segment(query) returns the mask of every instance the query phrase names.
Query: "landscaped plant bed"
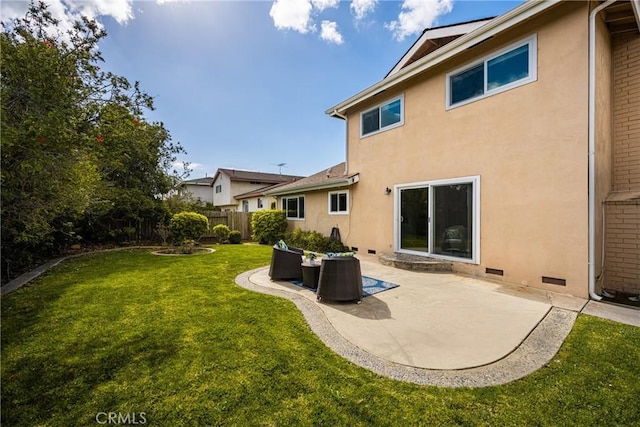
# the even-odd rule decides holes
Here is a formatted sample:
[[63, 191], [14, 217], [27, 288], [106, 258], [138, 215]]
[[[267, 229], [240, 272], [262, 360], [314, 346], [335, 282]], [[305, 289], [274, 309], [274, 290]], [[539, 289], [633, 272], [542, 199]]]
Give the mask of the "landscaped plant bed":
[[190, 249], [190, 252], [186, 253], [181, 247], [174, 247], [176, 248], [171, 248], [154, 251], [151, 253], [155, 255], [174, 256], [184, 256], [206, 254], [215, 252], [215, 250], [211, 248], [207, 248], [203, 247]]

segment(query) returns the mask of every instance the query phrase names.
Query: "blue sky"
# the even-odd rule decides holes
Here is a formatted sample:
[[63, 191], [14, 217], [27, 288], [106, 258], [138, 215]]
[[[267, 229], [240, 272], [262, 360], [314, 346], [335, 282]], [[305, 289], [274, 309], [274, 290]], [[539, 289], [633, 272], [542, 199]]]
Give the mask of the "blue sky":
[[[374, 1], [341, 2], [334, 0], [212, 1], [50, 0], [51, 10], [64, 22], [81, 13], [96, 17], [109, 33], [100, 46], [105, 62], [103, 67], [132, 81], [140, 81], [142, 89], [154, 97], [156, 110], [146, 114], [149, 120], [163, 122], [176, 142], [180, 142], [188, 153], [178, 160], [191, 163], [191, 179], [213, 174], [219, 166], [277, 173], [282, 162], [282, 174], [310, 175], [345, 159], [345, 126], [343, 121], [324, 115], [325, 110], [382, 79], [426, 28], [498, 15], [516, 6], [520, 1], [444, 0]], [[21, 13], [28, 2], [2, 1], [2, 20]]]

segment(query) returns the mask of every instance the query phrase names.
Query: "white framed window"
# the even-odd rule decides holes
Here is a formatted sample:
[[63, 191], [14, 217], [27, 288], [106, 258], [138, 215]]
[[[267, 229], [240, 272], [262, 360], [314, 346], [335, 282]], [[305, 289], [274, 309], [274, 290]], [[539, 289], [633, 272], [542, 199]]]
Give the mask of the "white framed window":
[[247, 200], [242, 200], [242, 211], [246, 213], [247, 212], [249, 212], [249, 201]]
[[337, 191], [329, 192], [328, 197], [328, 208], [329, 214], [336, 215], [345, 215], [349, 213], [349, 190], [343, 190], [341, 191]]
[[257, 201], [257, 208], [261, 209], [262, 207], [263, 209], [263, 200], [262, 198], [258, 198]]
[[497, 51], [474, 62], [446, 74], [446, 109], [455, 108], [498, 93], [518, 87], [537, 80], [537, 35], [535, 34], [527, 38]]
[[287, 219], [298, 220], [304, 219], [305, 209], [305, 197], [301, 195], [300, 196], [284, 197], [282, 199], [282, 210], [285, 211]]
[[222, 191], [222, 185], [216, 185], [215, 188], [215, 193], [221, 193]]
[[361, 113], [361, 137], [367, 136], [403, 125], [404, 119], [404, 95], [402, 95]]

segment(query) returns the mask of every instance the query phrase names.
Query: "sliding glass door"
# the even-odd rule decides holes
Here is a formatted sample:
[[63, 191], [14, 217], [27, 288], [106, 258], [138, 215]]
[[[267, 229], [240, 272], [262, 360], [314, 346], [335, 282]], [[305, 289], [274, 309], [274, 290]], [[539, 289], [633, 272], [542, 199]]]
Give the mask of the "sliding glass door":
[[471, 182], [453, 185], [433, 186], [432, 189], [435, 208], [433, 212], [434, 222], [434, 238], [433, 253], [437, 254], [471, 259], [473, 243], [473, 191]]
[[398, 197], [398, 211], [396, 237], [396, 247], [399, 252], [432, 255], [439, 257], [463, 259], [478, 262], [477, 243], [479, 212], [479, 181], [478, 176], [453, 180], [435, 181], [399, 186]]
[[400, 248], [409, 251], [428, 252], [429, 248], [428, 243], [428, 188], [408, 188], [400, 190]]

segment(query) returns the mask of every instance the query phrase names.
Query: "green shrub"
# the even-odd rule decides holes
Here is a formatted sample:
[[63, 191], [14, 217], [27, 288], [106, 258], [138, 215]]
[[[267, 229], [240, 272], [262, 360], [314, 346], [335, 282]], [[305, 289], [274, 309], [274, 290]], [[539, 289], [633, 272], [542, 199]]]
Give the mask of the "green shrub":
[[284, 237], [287, 227], [287, 220], [284, 212], [280, 210], [261, 210], [253, 213], [251, 222], [252, 228], [252, 238], [256, 241], [262, 244], [273, 244]]
[[212, 235], [216, 240], [219, 243], [223, 243], [227, 241], [229, 237], [230, 231], [229, 227], [227, 225], [223, 224], [219, 224], [215, 226], [214, 226], [212, 230]]
[[178, 249], [178, 253], [183, 254], [193, 254], [195, 250], [195, 246], [196, 242], [194, 240], [190, 239], [187, 239], [183, 240], [179, 250]]
[[207, 217], [201, 214], [194, 212], [181, 212], [172, 217], [169, 223], [169, 230], [174, 244], [182, 244], [184, 240], [199, 240], [207, 231], [209, 226]]
[[237, 230], [234, 230], [229, 233], [228, 239], [231, 244], [237, 244], [241, 243], [241, 239], [242, 237], [241, 232]]
[[320, 233], [315, 231], [304, 231], [300, 229], [296, 229], [291, 232], [287, 232], [284, 240], [288, 245], [310, 251], [323, 253], [332, 252], [342, 252], [349, 251], [349, 248], [340, 242], [334, 241]]

